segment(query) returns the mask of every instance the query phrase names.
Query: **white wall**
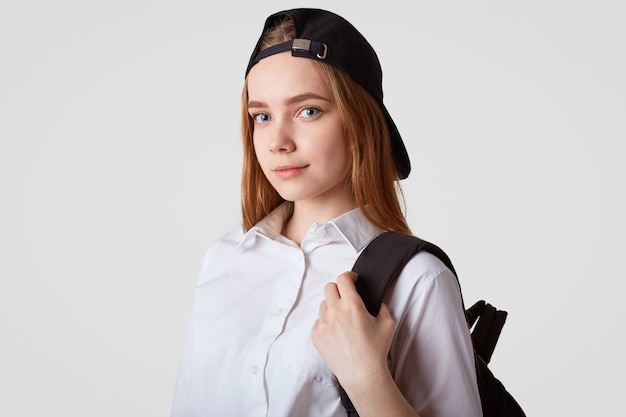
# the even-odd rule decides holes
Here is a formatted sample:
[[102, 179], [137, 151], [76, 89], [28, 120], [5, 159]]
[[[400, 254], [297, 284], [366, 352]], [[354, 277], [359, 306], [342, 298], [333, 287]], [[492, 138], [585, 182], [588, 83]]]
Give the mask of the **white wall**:
[[[3, 2], [0, 11], [0, 416], [168, 416], [196, 274], [206, 245], [239, 221], [240, 150], [238, 132], [239, 97], [245, 65], [266, 15], [293, 6], [293, 2], [168, 2]], [[623, 282], [625, 276], [618, 264], [626, 249], [624, 140], [626, 103], [625, 6], [619, 1], [436, 2], [391, 0], [383, 2], [309, 2], [344, 15], [362, 31], [378, 51], [383, 64], [386, 101], [413, 157], [414, 172], [404, 185], [413, 232], [446, 248], [460, 272], [467, 305], [482, 297], [510, 313], [492, 363], [492, 368], [531, 416], [619, 414], [626, 370], [624, 333]]]

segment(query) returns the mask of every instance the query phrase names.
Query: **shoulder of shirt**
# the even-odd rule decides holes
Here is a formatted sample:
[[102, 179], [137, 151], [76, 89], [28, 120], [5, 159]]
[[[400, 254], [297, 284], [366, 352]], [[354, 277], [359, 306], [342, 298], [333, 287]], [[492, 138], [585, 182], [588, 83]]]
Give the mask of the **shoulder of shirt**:
[[208, 249], [209, 251], [218, 246], [232, 246], [234, 247], [239, 244], [245, 235], [245, 234], [241, 225], [238, 225], [225, 232], [209, 245]]
[[229, 248], [234, 251], [237, 246], [241, 241], [245, 235], [245, 234], [241, 225], [232, 228], [220, 236], [208, 246], [205, 252], [203, 266], [207, 263], [217, 251], [225, 250], [229, 250]]
[[396, 280], [393, 285], [394, 290], [389, 293], [388, 305], [392, 310], [403, 311], [409, 306], [414, 306], [426, 294], [434, 294], [432, 291], [440, 295], [436, 297], [459, 297], [460, 290], [456, 276], [437, 256], [425, 251], [420, 251], [408, 261]]
[[217, 239], [216, 243], [234, 244], [235, 245], [239, 244], [245, 235], [242, 225], [237, 226], [232, 228], [223, 234]]
[[430, 282], [440, 276], [447, 276], [456, 279], [453, 272], [436, 256], [426, 251], [420, 251], [409, 260], [403, 269], [398, 279], [406, 278], [407, 279], [420, 281], [424, 283]]

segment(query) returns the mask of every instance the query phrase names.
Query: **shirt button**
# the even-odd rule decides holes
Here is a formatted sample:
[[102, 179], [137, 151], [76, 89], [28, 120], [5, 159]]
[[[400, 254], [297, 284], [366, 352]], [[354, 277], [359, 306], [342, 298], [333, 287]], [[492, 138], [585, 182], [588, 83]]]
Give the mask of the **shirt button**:
[[326, 233], [326, 232], [325, 228], [321, 228], [317, 229], [316, 233], [320, 236], [324, 236]]
[[251, 374], [256, 375], [257, 375], [258, 371], [258, 366], [254, 365], [250, 368], [250, 370]]
[[283, 311], [284, 310], [280, 308], [274, 311], [274, 315], [277, 316], [277, 317], [282, 315]]

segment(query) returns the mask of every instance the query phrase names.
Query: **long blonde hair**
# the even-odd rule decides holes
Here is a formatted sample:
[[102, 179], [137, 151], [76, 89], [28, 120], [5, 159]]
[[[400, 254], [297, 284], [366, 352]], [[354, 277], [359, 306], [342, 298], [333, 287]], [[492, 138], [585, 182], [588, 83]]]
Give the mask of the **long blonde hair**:
[[[403, 211], [404, 200], [392, 154], [389, 131], [382, 110], [374, 98], [360, 85], [354, 81], [345, 73], [327, 64], [312, 60], [326, 85], [339, 110], [350, 146], [352, 157], [352, 167], [347, 179], [349, 188], [353, 193], [357, 203], [369, 221], [383, 230], [410, 233]], [[254, 125], [247, 108], [248, 100], [247, 79], [242, 94], [242, 136], [244, 153], [242, 179], [242, 205], [243, 227], [247, 231], [284, 201], [265, 177], [257, 160], [253, 145], [253, 137]], [[295, 38], [295, 32], [292, 21], [288, 19], [267, 31], [261, 39], [261, 50], [269, 47]]]

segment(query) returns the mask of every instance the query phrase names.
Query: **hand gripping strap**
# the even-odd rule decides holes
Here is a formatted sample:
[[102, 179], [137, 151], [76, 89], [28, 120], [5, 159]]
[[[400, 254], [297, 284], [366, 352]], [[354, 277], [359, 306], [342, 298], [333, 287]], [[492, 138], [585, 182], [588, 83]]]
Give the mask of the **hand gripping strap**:
[[[411, 235], [389, 232], [385, 232], [374, 238], [360, 254], [352, 269], [358, 276], [356, 288], [362, 298], [367, 309], [371, 315], [377, 316], [383, 299], [388, 287], [398, 276], [408, 261], [417, 253], [424, 250], [436, 256], [456, 275], [453, 265], [445, 252], [435, 245]], [[340, 396], [348, 417], [358, 417], [356, 410], [343, 388], [339, 385]]]
[[[386, 232], [378, 236], [364, 249], [352, 269], [359, 275], [356, 286], [370, 314], [377, 315], [386, 291], [390, 284], [400, 273], [407, 262], [418, 252], [424, 250], [436, 256], [456, 275], [455, 269], [447, 255], [437, 246], [413, 236], [390, 232]], [[484, 301], [480, 301], [465, 311], [469, 327], [476, 323], [471, 334], [476, 358], [475, 364], [483, 414], [486, 417], [525, 417], [525, 414], [517, 402], [487, 367], [508, 313], [497, 309]], [[341, 400], [346, 410], [346, 417], [358, 417], [358, 414], [342, 387], [339, 386]]]

